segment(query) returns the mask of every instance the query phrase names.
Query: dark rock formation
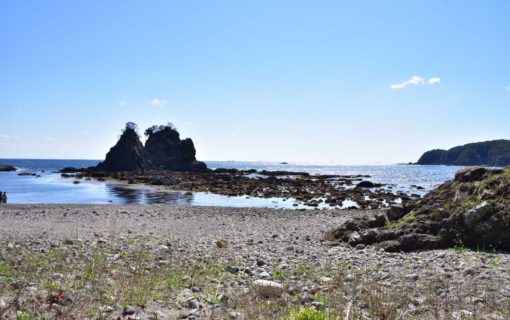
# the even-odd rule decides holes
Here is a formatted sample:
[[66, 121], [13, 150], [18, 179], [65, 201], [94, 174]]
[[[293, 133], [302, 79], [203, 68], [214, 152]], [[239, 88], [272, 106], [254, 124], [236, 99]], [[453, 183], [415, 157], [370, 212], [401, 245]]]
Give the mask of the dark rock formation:
[[196, 151], [192, 140], [188, 138], [181, 141], [179, 133], [171, 124], [164, 126], [154, 126], [146, 130], [145, 133], [148, 138], [145, 147], [145, 151], [150, 158], [155, 169], [171, 170], [176, 171], [203, 171], [207, 170], [206, 164], [196, 160]]
[[106, 159], [102, 162], [98, 164], [95, 170], [102, 171], [142, 171], [151, 169], [153, 166], [139, 138], [139, 136], [136, 130], [136, 125], [130, 122], [126, 124], [124, 131], [116, 145], [110, 149], [106, 156]]
[[66, 168], [61, 170], [62, 173], [81, 172], [86, 171], [93, 172], [110, 171], [108, 172], [131, 171], [163, 170], [182, 171], [206, 171], [207, 167], [205, 163], [196, 160], [196, 152], [192, 139], [187, 139], [181, 140], [177, 131], [172, 125], [162, 126], [154, 126], [146, 130], [145, 133], [148, 138], [144, 147], [140, 140], [135, 124], [130, 122], [126, 124], [126, 128], [115, 146], [110, 149], [106, 156], [106, 159], [95, 167], [86, 169]]
[[356, 186], [356, 187], [361, 188], [374, 188], [375, 186], [375, 184], [370, 181], [363, 181], [359, 182]]
[[0, 165], [0, 172], [5, 172], [16, 171], [17, 169], [16, 167], [9, 165]]
[[484, 142], [472, 143], [446, 150], [437, 149], [425, 152], [418, 161], [417, 164], [428, 165], [448, 165], [471, 166], [477, 166], [481, 165], [486, 166], [510, 166], [510, 140], [494, 140]]
[[453, 180], [446, 182], [414, 204], [398, 207], [393, 207], [383, 214], [378, 214], [372, 217], [363, 217], [351, 220], [326, 234], [326, 239], [346, 242], [353, 246], [360, 244], [380, 247], [387, 251], [408, 251], [422, 249], [450, 248], [458, 245], [481, 249], [510, 249], [510, 168], [505, 169], [493, 170], [478, 167], [465, 169], [458, 172]]

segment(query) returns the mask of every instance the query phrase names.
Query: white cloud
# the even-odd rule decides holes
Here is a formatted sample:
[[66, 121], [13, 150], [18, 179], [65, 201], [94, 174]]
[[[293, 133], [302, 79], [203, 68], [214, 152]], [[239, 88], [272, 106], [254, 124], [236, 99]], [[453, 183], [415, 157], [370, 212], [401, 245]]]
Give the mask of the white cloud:
[[170, 102], [166, 100], [162, 100], [160, 99], [157, 98], [153, 99], [150, 103], [151, 105], [158, 106], [163, 106], [169, 103]]
[[413, 76], [408, 80], [401, 83], [396, 84], [392, 84], [391, 87], [393, 89], [402, 89], [410, 85], [431, 85], [438, 84], [442, 81], [439, 77], [435, 77], [431, 78], [427, 81], [422, 77], [418, 76]]
[[123, 107], [126, 106], [127, 106], [127, 102], [122, 100], [119, 100], [118, 102], [119, 106]]
[[409, 85], [421, 85], [425, 83], [424, 79], [422, 77], [416, 76], [414, 76], [410, 79], [399, 84], [392, 84], [391, 87], [393, 89], [401, 89], [406, 87]]
[[427, 83], [430, 85], [432, 85], [441, 83], [441, 79], [438, 77], [432, 77], [434, 78], [430, 78]]
[[505, 91], [508, 92], [510, 92], [510, 85], [509, 85], [505, 87]]

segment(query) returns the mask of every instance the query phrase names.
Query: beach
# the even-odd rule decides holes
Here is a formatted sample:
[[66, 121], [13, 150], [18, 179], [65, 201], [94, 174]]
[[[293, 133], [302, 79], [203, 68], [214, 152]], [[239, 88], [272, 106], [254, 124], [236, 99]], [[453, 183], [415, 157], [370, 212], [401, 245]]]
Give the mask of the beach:
[[[353, 217], [376, 214], [377, 210], [312, 210], [300, 211], [280, 209], [152, 205], [1, 205], [0, 213], [0, 316], [10, 319], [25, 313], [64, 318], [139, 319], [284, 319], [303, 308], [312, 307], [343, 319], [507, 319], [510, 315], [510, 256], [501, 253], [468, 250], [460, 246], [449, 250], [433, 250], [408, 253], [388, 253], [364, 246], [351, 247], [346, 244], [332, 243], [324, 240], [324, 233]], [[256, 280], [270, 280], [282, 286], [282, 293], [276, 296], [261, 295]]]

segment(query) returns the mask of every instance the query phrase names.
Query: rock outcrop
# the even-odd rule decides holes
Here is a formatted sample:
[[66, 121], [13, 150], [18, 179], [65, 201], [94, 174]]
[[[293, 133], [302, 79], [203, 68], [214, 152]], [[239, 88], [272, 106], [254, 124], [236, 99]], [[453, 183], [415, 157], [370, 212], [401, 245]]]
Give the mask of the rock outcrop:
[[207, 169], [206, 164], [196, 160], [196, 152], [193, 141], [189, 138], [181, 140], [179, 133], [171, 124], [164, 126], [154, 126], [146, 130], [145, 133], [148, 138], [145, 145], [145, 149], [153, 164], [156, 169], [170, 170], [175, 171], [203, 171]]
[[372, 245], [382, 248], [387, 251], [409, 251], [423, 249], [435, 249], [462, 246], [481, 249], [510, 249], [510, 168], [504, 169], [489, 169], [476, 167], [462, 170], [458, 172], [453, 180], [446, 182], [417, 202], [408, 206], [391, 208], [387, 212], [378, 214], [374, 216], [354, 219], [327, 233], [326, 238], [330, 240], [346, 242], [353, 246], [361, 245]]
[[[133, 122], [128, 122], [118, 142], [106, 155], [106, 159], [95, 167], [91, 168], [91, 171], [106, 171], [110, 172], [129, 171], [165, 170], [178, 171], [203, 171], [207, 170], [206, 164], [195, 159], [196, 152], [192, 139], [187, 139], [181, 140], [179, 134], [175, 128], [171, 125], [163, 126], [154, 126], [144, 131], [148, 138], [144, 147], [137, 132], [136, 126]], [[82, 169], [66, 168], [61, 172], [78, 172]]]
[[477, 142], [455, 147], [448, 150], [437, 149], [425, 152], [420, 158], [417, 163], [423, 165], [447, 165], [470, 166], [510, 166], [510, 140], [492, 140], [494, 141]]
[[153, 166], [147, 154], [136, 130], [136, 125], [130, 122], [126, 124], [126, 126], [120, 138], [114, 147], [108, 152], [104, 161], [98, 164], [95, 170], [100, 171], [141, 171], [150, 170]]
[[17, 169], [16, 167], [9, 165], [0, 165], [0, 172], [5, 172], [16, 171]]

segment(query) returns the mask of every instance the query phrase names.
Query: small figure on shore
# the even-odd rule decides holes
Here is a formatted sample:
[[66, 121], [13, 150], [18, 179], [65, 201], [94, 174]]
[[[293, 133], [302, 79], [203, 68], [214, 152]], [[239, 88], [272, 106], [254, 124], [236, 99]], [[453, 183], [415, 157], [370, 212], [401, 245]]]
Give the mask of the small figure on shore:
[[7, 193], [5, 192], [0, 192], [0, 203], [7, 203]]

